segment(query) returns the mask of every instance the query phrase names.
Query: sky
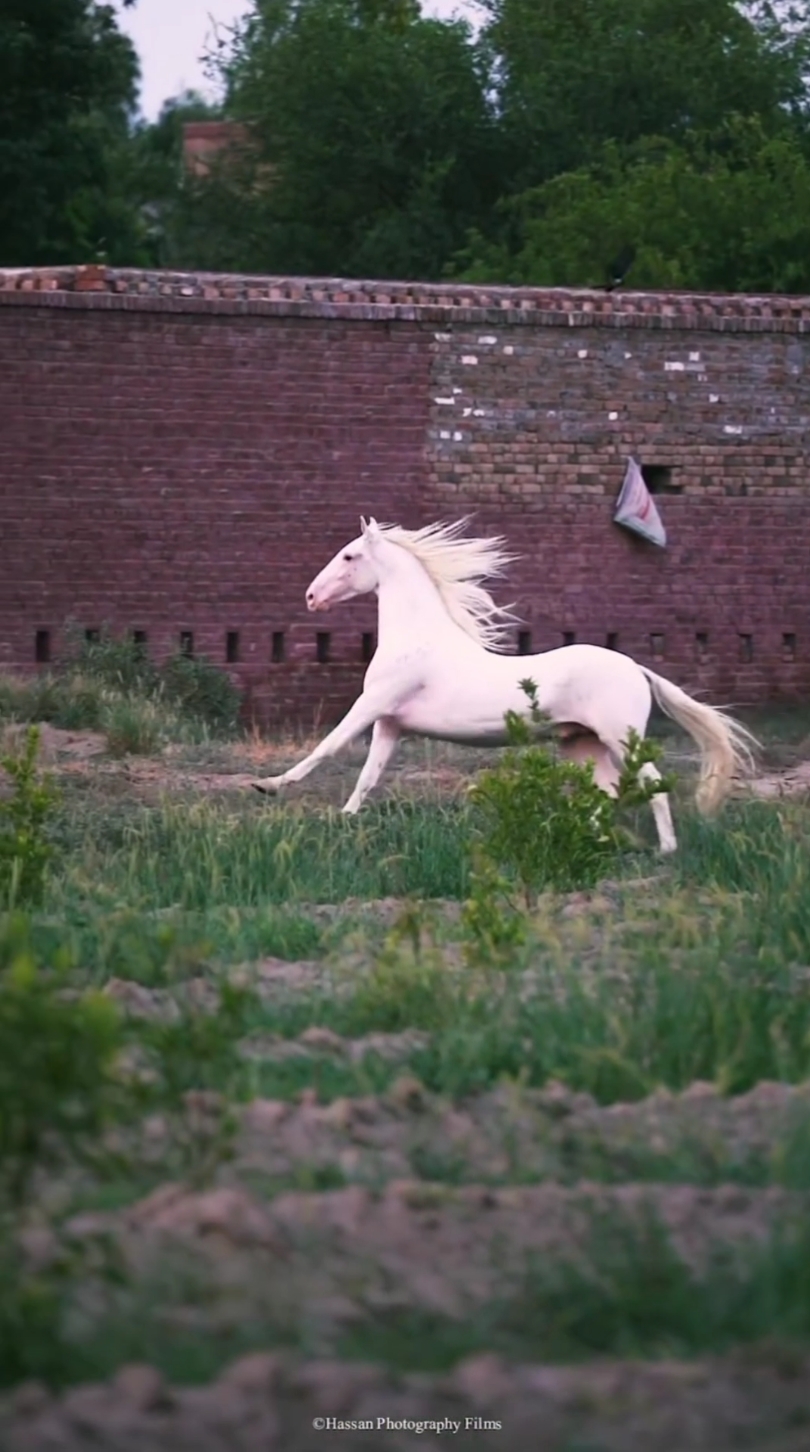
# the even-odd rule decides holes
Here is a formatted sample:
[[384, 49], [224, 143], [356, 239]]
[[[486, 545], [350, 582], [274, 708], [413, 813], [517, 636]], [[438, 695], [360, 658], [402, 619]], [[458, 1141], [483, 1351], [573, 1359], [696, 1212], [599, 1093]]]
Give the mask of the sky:
[[[216, 99], [216, 93], [204, 73], [201, 56], [214, 37], [216, 26], [222, 31], [253, 8], [249, 0], [137, 0], [134, 9], [124, 9], [122, 0], [117, 0], [120, 28], [130, 36], [138, 52], [142, 70], [140, 110], [149, 121], [155, 120], [164, 101], [188, 89], [198, 90], [211, 99]], [[472, 15], [472, 0], [423, 0], [423, 10], [428, 14], [448, 18], [455, 13]]]

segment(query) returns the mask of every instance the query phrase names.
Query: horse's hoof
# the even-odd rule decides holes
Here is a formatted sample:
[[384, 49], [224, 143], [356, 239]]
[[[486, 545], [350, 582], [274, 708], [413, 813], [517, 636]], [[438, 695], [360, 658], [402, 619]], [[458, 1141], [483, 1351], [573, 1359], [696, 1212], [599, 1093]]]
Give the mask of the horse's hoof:
[[279, 789], [277, 778], [268, 778], [266, 779], [254, 779], [250, 784], [258, 793], [265, 795], [276, 795]]

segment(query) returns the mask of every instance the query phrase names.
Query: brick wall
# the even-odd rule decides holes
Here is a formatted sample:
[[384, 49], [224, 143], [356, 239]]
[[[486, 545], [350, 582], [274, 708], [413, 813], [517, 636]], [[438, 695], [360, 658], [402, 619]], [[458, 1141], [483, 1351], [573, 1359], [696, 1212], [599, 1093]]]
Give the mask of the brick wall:
[[[803, 548], [810, 535], [810, 485], [807, 480], [809, 299], [696, 297], [153, 274], [89, 268], [0, 273], [0, 668], [35, 669], [36, 643], [57, 657], [65, 622], [143, 631], [156, 658], [177, 648], [181, 632], [192, 632], [194, 650], [226, 664], [245, 690], [247, 708], [267, 722], [331, 720], [355, 698], [375, 622], [374, 601], [364, 600], [313, 620], [303, 606], [305, 587], [336, 549], [357, 532], [360, 512], [413, 525], [474, 511], [479, 530], [504, 532], [523, 557], [499, 597], [519, 601], [531, 650], [550, 648], [572, 638], [614, 645], [686, 686], [735, 703], [798, 696], [810, 688], [810, 579]], [[671, 491], [656, 499], [670, 538], [663, 552], [613, 525], [612, 509], [631, 452]]]

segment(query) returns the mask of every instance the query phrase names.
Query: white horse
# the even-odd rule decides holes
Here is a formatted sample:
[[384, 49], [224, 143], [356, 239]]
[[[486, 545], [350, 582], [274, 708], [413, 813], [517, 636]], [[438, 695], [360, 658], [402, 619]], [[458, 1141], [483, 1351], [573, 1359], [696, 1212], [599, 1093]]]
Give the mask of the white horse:
[[[274, 792], [307, 776], [319, 762], [337, 753], [370, 727], [374, 727], [368, 756], [343, 812], [355, 813], [379, 780], [402, 735], [416, 735], [470, 745], [493, 746], [506, 744], [505, 714], [510, 710], [528, 716], [529, 704], [519, 682], [529, 676], [536, 684], [538, 705], [557, 729], [563, 754], [572, 759], [593, 762], [595, 781], [608, 793], [615, 796], [630, 731], [644, 737], [654, 697], [664, 712], [687, 731], [701, 750], [701, 772], [696, 794], [697, 808], [707, 815], [724, 801], [736, 772], [750, 768], [755, 738], [725, 712], [692, 699], [677, 686], [620, 653], [592, 645], [572, 645], [529, 657], [503, 653], [515, 615], [495, 603], [480, 581], [503, 572], [514, 557], [505, 553], [504, 540], [459, 538], [468, 520], [411, 530], [379, 524], [361, 519], [361, 535], [340, 550], [309, 586], [306, 595], [309, 611], [321, 611], [374, 590], [378, 596], [378, 647], [365, 676], [363, 692], [340, 723], [305, 758], [281, 775], [252, 782], [260, 792]], [[677, 847], [667, 794], [659, 793], [650, 799], [662, 853]], [[639, 775], [646, 780], [661, 780], [655, 766], [646, 763]]]

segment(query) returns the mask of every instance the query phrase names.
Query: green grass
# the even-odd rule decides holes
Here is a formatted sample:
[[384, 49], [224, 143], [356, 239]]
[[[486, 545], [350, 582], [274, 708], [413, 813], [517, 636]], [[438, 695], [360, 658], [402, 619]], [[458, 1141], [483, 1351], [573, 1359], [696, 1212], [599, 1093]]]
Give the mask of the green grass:
[[708, 1273], [694, 1275], [673, 1248], [665, 1232], [651, 1213], [640, 1226], [606, 1214], [587, 1247], [583, 1263], [529, 1261], [521, 1295], [492, 1304], [462, 1321], [417, 1313], [383, 1316], [359, 1326], [345, 1337], [341, 1349], [345, 1355], [391, 1364], [403, 1370], [443, 1371], [464, 1357], [488, 1350], [516, 1360], [558, 1363], [584, 1361], [596, 1356], [659, 1358], [686, 1357], [775, 1338], [789, 1344], [810, 1339], [810, 1236], [806, 1224], [774, 1235], [769, 1244], [739, 1260], [717, 1245]]
[[238, 910], [223, 906], [192, 912], [172, 910], [158, 916], [146, 910], [95, 902], [78, 896], [62, 901], [60, 915], [43, 914], [33, 920], [32, 937], [40, 956], [46, 960], [58, 945], [67, 948], [72, 959], [81, 966], [84, 980], [101, 985], [113, 977], [129, 978], [148, 986], [158, 986], [194, 976], [216, 963], [238, 963], [270, 956], [291, 960], [320, 958], [328, 944], [339, 941], [345, 926], [339, 925], [329, 934], [311, 919], [283, 906]]
[[[520, 1361], [575, 1363], [602, 1356], [655, 1359], [692, 1356], [769, 1343], [771, 1359], [779, 1351], [781, 1366], [802, 1364], [798, 1349], [810, 1340], [810, 1234], [806, 1222], [783, 1225], [760, 1248], [732, 1254], [718, 1244], [707, 1269], [698, 1275], [685, 1265], [651, 1210], [638, 1223], [614, 1214], [596, 1218], [581, 1261], [528, 1259], [520, 1291], [471, 1310], [461, 1319], [417, 1311], [367, 1313], [337, 1340], [336, 1352], [346, 1358], [384, 1364], [401, 1371], [445, 1371], [463, 1357], [490, 1350]], [[122, 1362], [148, 1362], [161, 1366], [172, 1380], [188, 1383], [207, 1381], [232, 1358], [256, 1347], [284, 1346], [311, 1354], [318, 1349], [317, 1328], [308, 1329], [306, 1315], [234, 1318], [217, 1329], [193, 1332], [153, 1312], [156, 1288], [145, 1284], [136, 1293], [110, 1294], [113, 1309], [67, 1335], [64, 1302], [21, 1296], [14, 1275], [7, 1270], [0, 1312], [0, 1386], [35, 1376], [57, 1386], [109, 1376]], [[163, 1303], [187, 1307], [204, 1302], [205, 1290], [177, 1267], [160, 1283]]]
[[237, 908], [304, 902], [340, 903], [348, 897], [366, 899], [387, 896], [459, 897], [465, 889], [467, 876], [466, 834], [469, 828], [467, 815], [449, 805], [434, 811], [400, 800], [377, 803], [364, 815], [350, 819], [328, 809], [313, 813], [292, 805], [261, 806], [257, 798], [244, 797], [228, 804], [219, 800], [165, 801], [156, 808], [124, 806], [99, 820], [96, 803], [65, 813], [57, 827], [57, 836], [70, 862], [62, 884], [74, 895], [92, 882], [102, 884], [105, 893], [121, 902], [157, 909], [173, 906], [197, 910], [219, 905]]
[[[661, 1084], [677, 1090], [700, 1077], [737, 1093], [764, 1079], [801, 1080], [810, 1071], [810, 1002], [804, 970], [810, 959], [810, 839], [804, 807], [749, 803], [710, 823], [681, 813], [682, 853], [652, 895], [617, 882], [615, 913], [601, 921], [562, 926], [552, 915], [538, 922], [508, 971], [479, 979], [448, 971], [440, 957], [398, 950], [380, 958], [378, 937], [367, 944], [374, 972], [360, 974], [348, 996], [302, 1000], [288, 1033], [321, 1021], [350, 1036], [410, 1027], [431, 1030], [434, 1040], [416, 1064], [427, 1085], [451, 1095], [475, 1092], [509, 1075], [537, 1085], [556, 1077], [607, 1102], [642, 1096]], [[470, 819], [465, 807], [435, 808], [396, 801], [382, 804], [358, 820], [277, 805], [257, 812], [207, 801], [115, 810], [92, 832], [93, 813], [64, 816], [58, 834], [64, 856], [35, 929], [42, 950], [66, 937], [98, 983], [115, 974], [159, 984], [226, 962], [259, 956], [316, 957], [340, 939], [341, 924], [328, 930], [308, 916], [303, 904], [390, 895], [459, 898], [465, 892]], [[626, 875], [653, 864], [635, 856], [623, 865]]]
[[204, 658], [172, 657], [159, 667], [152, 664], [144, 650], [130, 638], [113, 636], [105, 627], [97, 639], [89, 640], [73, 625], [67, 632], [66, 651], [59, 667], [23, 677], [0, 676], [0, 721], [46, 722], [66, 730], [91, 730], [105, 733], [111, 755], [150, 754], [171, 741], [198, 743], [213, 736], [235, 733], [241, 698], [226, 673]]
[[[392, 794], [372, 802], [357, 819], [291, 797], [266, 804], [245, 794], [164, 798], [152, 806], [130, 800], [118, 778], [98, 774], [83, 785], [67, 782], [50, 831], [56, 854], [42, 903], [29, 918], [28, 954], [44, 979], [61, 960], [73, 991], [120, 977], [178, 996], [192, 977], [225, 984], [217, 1014], [182, 1009], [176, 1022], [128, 1020], [119, 1025], [122, 1046], [138, 1049], [156, 1076], [127, 1107], [126, 1130], [147, 1112], [164, 1115], [179, 1134], [158, 1166], [127, 1155], [81, 1162], [72, 1206], [121, 1208], [169, 1177], [210, 1185], [227, 1158], [229, 1111], [258, 1097], [294, 1100], [312, 1089], [321, 1103], [382, 1095], [404, 1071], [459, 1109], [505, 1081], [532, 1089], [555, 1079], [607, 1106], [641, 1100], [660, 1087], [679, 1092], [704, 1079], [731, 1096], [772, 1080], [799, 1085], [810, 1077], [810, 815], [806, 803], [739, 802], [710, 822], [679, 801], [674, 805], [681, 852], [665, 863], [648, 849], [654, 840], [649, 811], [637, 816], [640, 846], [618, 861], [594, 908], [545, 899], [510, 960], [469, 968], [459, 952], [459, 923], [419, 905], [425, 899], [463, 900], [468, 892], [474, 812], [467, 802]], [[740, 1261], [718, 1252], [708, 1272], [695, 1279], [651, 1222], [643, 1228], [610, 1222], [596, 1232], [584, 1264], [528, 1264], [522, 1292], [454, 1319], [366, 1311], [332, 1351], [405, 1368], [442, 1369], [472, 1351], [493, 1350], [522, 1359], [577, 1361], [597, 1356], [691, 1356], [769, 1338], [810, 1345], [810, 1232], [789, 1230]], [[89, 1270], [80, 1260], [32, 1280], [19, 1274], [8, 1225], [0, 1235], [0, 1379], [7, 1385], [32, 1375], [60, 1385], [106, 1376], [125, 1360], [150, 1360], [178, 1380], [205, 1381], [227, 1361], [250, 1347], [287, 1344], [308, 1352], [320, 1349], [307, 1317], [246, 1313], [218, 1331], [205, 1320], [206, 1286], [179, 1281], [134, 1286], [110, 1273], [106, 1310], [78, 1324], [67, 1311]], [[516, 1149], [502, 1183], [602, 1181], [788, 1188], [810, 1194], [810, 1111], [799, 1106], [765, 1149], [759, 1138], [727, 1144], [677, 1134], [657, 1147], [640, 1132], [620, 1142], [580, 1131], [551, 1133], [527, 1166]], [[121, 751], [153, 748], [156, 739], [207, 740], [198, 701], [209, 679], [178, 673], [171, 725], [160, 714], [169, 698], [149, 693], [112, 650], [87, 677], [76, 670], [68, 683], [41, 678], [24, 711], [85, 725], [112, 691]], [[246, 1057], [241, 1048], [251, 1035], [295, 1038], [312, 1025], [328, 1026], [348, 1038], [420, 1028], [430, 1042], [403, 1060]], [[229, 966], [265, 957], [323, 960], [323, 983], [267, 998], [227, 987]], [[461, 1150], [426, 1134], [409, 1149], [412, 1175], [453, 1185], [486, 1179]], [[352, 1180], [337, 1154], [335, 1163], [299, 1163], [252, 1186], [268, 1198], [287, 1188], [319, 1194]], [[221, 1138], [182, 1140], [184, 1094], [204, 1088], [224, 1096]], [[388, 937], [360, 907], [384, 896], [411, 900], [410, 921]], [[27, 1045], [19, 1042], [19, 1070], [6, 1073], [8, 1110], [26, 1105]], [[197, 1308], [207, 1329], [194, 1333], [165, 1319], [173, 1304]], [[773, 752], [804, 740], [806, 722], [797, 716], [788, 730], [773, 726]], [[48, 1118], [48, 1086], [37, 1086], [36, 1112]], [[0, 992], [7, 967], [0, 918]], [[12, 715], [0, 681], [0, 714]], [[117, 1099], [101, 1106], [116, 1124]]]

